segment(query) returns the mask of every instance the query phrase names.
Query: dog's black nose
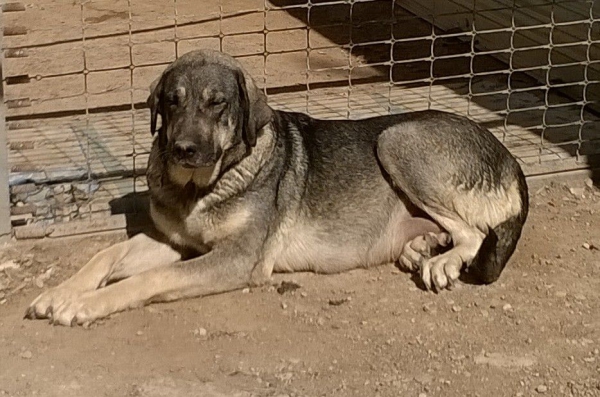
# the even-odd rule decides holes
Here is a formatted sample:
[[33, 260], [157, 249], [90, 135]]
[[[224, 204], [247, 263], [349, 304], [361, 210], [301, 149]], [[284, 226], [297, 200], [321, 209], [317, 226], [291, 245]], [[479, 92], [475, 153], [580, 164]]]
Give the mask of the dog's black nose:
[[178, 141], [174, 143], [174, 153], [177, 158], [181, 160], [188, 160], [194, 158], [198, 151], [198, 145], [193, 142], [189, 141]]

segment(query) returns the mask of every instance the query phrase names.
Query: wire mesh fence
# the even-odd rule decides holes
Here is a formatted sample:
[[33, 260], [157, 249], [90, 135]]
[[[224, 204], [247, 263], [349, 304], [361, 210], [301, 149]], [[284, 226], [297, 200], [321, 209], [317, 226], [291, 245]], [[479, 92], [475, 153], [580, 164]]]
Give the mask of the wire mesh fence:
[[22, 237], [68, 234], [113, 227], [106, 215], [117, 212], [134, 212], [137, 208], [122, 198], [146, 191], [144, 175], [151, 140], [146, 102], [149, 85], [169, 63], [182, 54], [197, 48], [219, 49], [238, 58], [264, 89], [273, 108], [306, 112], [320, 118], [355, 118], [433, 108], [464, 114], [490, 128], [521, 162], [528, 176], [597, 166], [600, 158], [599, 100], [600, 92], [600, 7], [591, 1], [529, 0], [229, 0], [96, 0], [65, 2], [35, 0], [26, 5], [17, 2], [3, 4], [3, 65], [12, 224]]

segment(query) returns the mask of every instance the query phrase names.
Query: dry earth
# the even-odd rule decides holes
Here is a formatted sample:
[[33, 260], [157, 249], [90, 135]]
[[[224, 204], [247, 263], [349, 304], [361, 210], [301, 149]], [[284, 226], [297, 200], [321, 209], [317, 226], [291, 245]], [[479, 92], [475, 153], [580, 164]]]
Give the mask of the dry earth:
[[0, 396], [324, 396], [600, 396], [600, 193], [595, 188], [554, 184], [532, 192], [532, 211], [517, 251], [498, 283], [488, 286], [461, 284], [455, 289], [438, 294], [423, 292], [408, 274], [401, 273], [392, 265], [329, 276], [309, 274], [279, 275], [274, 286], [166, 304], [157, 304], [141, 309], [118, 314], [87, 329], [49, 326], [46, 322], [21, 319], [27, 304], [43, 289], [57, 284], [73, 273], [96, 252], [122, 237], [114, 234], [73, 239], [25, 241], [9, 244], [0, 253]]

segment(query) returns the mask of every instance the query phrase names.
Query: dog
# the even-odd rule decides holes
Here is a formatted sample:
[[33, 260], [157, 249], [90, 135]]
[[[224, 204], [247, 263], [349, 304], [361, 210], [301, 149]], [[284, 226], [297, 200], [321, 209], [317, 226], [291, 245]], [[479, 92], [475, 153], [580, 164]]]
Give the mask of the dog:
[[274, 110], [267, 104], [267, 98], [237, 60], [221, 52], [202, 50], [189, 52], [170, 64], [152, 85], [148, 101], [154, 138], [147, 171], [150, 200], [150, 214], [160, 237], [142, 233], [99, 252], [70, 279], [38, 296], [27, 309], [26, 318], [49, 318], [51, 323], [69, 326], [84, 325], [117, 312], [152, 303], [204, 296], [268, 283], [273, 272], [308, 271], [331, 274], [395, 262], [405, 270], [417, 273], [427, 290], [440, 291], [453, 285], [464, 270], [482, 284], [496, 282], [515, 249], [528, 213], [528, 193], [524, 174], [514, 157], [488, 130], [464, 117], [444, 112], [430, 110], [355, 120], [319, 120], [304, 114]]

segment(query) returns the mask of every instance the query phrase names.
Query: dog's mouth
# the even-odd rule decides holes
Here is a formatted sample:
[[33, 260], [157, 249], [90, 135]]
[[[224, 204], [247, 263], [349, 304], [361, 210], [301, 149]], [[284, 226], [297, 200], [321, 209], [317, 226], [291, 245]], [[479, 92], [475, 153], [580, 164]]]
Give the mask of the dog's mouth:
[[206, 170], [213, 169], [216, 165], [216, 161], [206, 162], [198, 162], [190, 160], [182, 160], [178, 159], [180, 160], [175, 160], [175, 164], [180, 166], [183, 168], [193, 170]]

